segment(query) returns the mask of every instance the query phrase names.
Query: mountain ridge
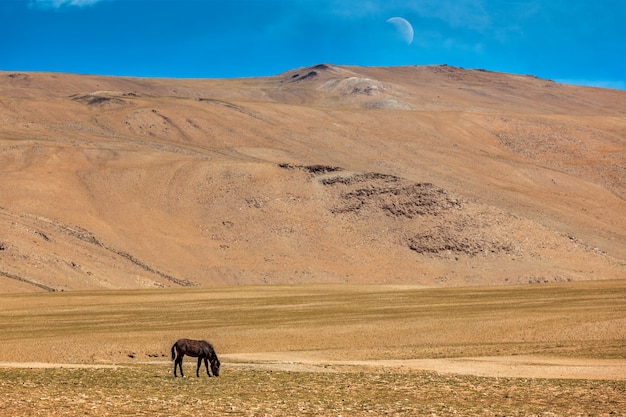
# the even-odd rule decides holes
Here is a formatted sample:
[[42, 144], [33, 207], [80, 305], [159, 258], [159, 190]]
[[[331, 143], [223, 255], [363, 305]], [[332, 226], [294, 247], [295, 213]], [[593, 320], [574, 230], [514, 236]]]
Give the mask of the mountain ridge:
[[241, 79], [146, 79], [46, 73], [0, 73], [0, 232], [0, 292], [207, 285], [234, 285], [325, 282], [379, 282], [426, 285], [488, 285], [624, 278], [626, 263], [626, 92], [564, 85], [534, 77], [442, 66], [414, 67], [355, 67], [320, 64], [273, 76]]

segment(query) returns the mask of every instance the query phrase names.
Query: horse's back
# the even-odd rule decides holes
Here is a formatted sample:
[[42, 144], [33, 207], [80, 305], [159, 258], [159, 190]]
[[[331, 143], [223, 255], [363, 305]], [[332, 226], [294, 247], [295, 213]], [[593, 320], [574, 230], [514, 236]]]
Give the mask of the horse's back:
[[195, 357], [207, 355], [211, 352], [214, 352], [213, 346], [208, 342], [204, 340], [197, 340], [182, 338], [177, 340], [174, 345], [179, 353], [184, 354]]
[[192, 340], [187, 338], [179, 338], [175, 343], [175, 345], [180, 346], [186, 345], [190, 343], [188, 342], [192, 342]]

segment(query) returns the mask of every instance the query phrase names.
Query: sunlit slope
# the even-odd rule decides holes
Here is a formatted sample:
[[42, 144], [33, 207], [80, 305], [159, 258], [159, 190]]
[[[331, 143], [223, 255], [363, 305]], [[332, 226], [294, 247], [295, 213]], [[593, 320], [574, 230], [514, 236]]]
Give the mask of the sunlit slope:
[[623, 278], [626, 272], [626, 92], [569, 86], [531, 77], [446, 67], [361, 68], [320, 65], [266, 78], [218, 80], [146, 79], [34, 73], [0, 73], [0, 288], [3, 292], [224, 284], [327, 282], [385, 282], [433, 285], [474, 285]]

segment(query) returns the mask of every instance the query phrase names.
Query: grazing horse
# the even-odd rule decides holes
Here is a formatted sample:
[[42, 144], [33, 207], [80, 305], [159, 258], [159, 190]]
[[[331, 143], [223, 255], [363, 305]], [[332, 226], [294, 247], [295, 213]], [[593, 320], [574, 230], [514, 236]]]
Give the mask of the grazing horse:
[[211, 365], [211, 370], [214, 376], [219, 376], [220, 362], [212, 345], [204, 340], [193, 340], [184, 338], [176, 341], [171, 349], [172, 360], [175, 360], [174, 367], [174, 376], [176, 377], [177, 366], [179, 367], [181, 376], [184, 377], [182, 365], [184, 355], [198, 358], [196, 374], [199, 378], [199, 370], [203, 359], [204, 361], [208, 376], [211, 377], [209, 372], [208, 361]]

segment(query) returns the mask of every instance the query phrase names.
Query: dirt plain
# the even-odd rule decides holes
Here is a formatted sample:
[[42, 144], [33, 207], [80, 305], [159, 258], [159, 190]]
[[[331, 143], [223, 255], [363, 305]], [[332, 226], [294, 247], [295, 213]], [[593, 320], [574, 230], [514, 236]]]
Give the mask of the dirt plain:
[[[0, 73], [0, 291], [2, 340], [0, 344], [0, 408], [19, 415], [625, 415], [626, 241], [626, 92], [564, 85], [533, 77], [443, 66], [374, 68], [316, 65], [272, 77], [225, 80], [151, 79], [39, 73]], [[172, 380], [168, 349], [177, 337], [211, 338], [225, 362], [221, 378]]]
[[[432, 288], [372, 285], [311, 285], [240, 287], [15, 294], [1, 296], [0, 385], [0, 406], [12, 415], [241, 415], [246, 416], [315, 415], [477, 415], [626, 415], [626, 325], [626, 287], [623, 280], [493, 287]], [[187, 358], [184, 365], [187, 378], [173, 378], [170, 346], [181, 335], [212, 340], [222, 362], [220, 378], [195, 377], [195, 360]]]

